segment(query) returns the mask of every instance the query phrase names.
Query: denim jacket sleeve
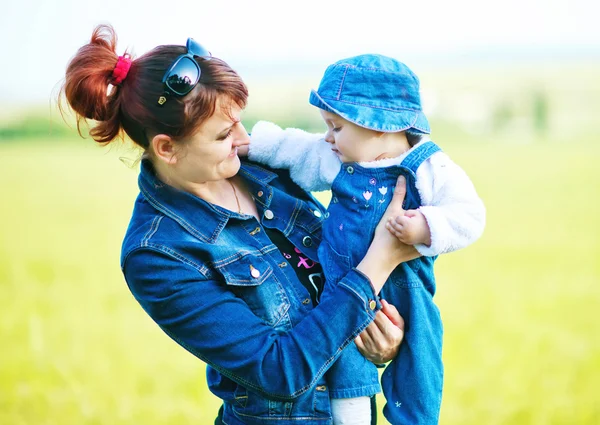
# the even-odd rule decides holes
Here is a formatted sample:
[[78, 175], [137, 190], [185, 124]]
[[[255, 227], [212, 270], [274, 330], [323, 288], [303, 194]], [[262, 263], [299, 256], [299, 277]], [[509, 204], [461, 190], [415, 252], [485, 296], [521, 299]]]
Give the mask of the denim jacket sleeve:
[[251, 132], [251, 142], [249, 148], [249, 159], [269, 166], [273, 168], [287, 168], [293, 181], [306, 191], [318, 191], [329, 190], [341, 167], [341, 162], [324, 139], [323, 134], [313, 134], [294, 128], [283, 129], [272, 123], [265, 121], [257, 122]]
[[193, 354], [233, 381], [267, 398], [289, 400], [296, 398], [314, 386], [341, 352], [373, 320], [380, 303], [370, 301], [376, 299], [369, 279], [357, 270], [352, 270], [333, 288], [330, 296], [290, 330], [278, 331], [258, 318], [242, 300], [238, 298], [219, 281], [207, 278], [197, 268], [166, 250], [143, 247], [129, 253], [123, 264], [123, 271], [130, 289], [141, 306], [170, 337]]

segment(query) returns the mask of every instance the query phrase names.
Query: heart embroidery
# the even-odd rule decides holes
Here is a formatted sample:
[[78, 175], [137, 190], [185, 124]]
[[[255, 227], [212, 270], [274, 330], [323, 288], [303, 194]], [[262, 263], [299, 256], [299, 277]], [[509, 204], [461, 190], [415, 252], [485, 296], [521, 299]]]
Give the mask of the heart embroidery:
[[381, 187], [378, 189], [381, 194], [384, 195], [387, 193], [388, 189], [387, 187]]
[[366, 192], [362, 192], [364, 193], [362, 194], [364, 198], [368, 201], [369, 201], [372, 196], [372, 192], [370, 191], [364, 191]]

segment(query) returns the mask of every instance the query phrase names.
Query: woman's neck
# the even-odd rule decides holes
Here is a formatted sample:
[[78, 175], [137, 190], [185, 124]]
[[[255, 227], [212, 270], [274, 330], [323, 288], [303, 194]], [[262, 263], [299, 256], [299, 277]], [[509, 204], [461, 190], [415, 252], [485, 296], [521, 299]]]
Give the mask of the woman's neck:
[[221, 204], [223, 196], [227, 191], [232, 191], [231, 187], [227, 179], [223, 179], [210, 181], [198, 182], [191, 181], [184, 178], [165, 165], [159, 162], [158, 164], [153, 164], [156, 175], [160, 181], [178, 190], [192, 194], [208, 202], [219, 205]]
[[202, 182], [193, 182], [179, 178], [168, 170], [159, 168], [155, 168], [158, 178], [165, 183], [177, 189], [194, 195], [207, 202], [241, 214], [253, 215], [258, 218], [256, 206], [253, 199], [245, 185], [242, 179], [236, 176], [226, 179]]
[[198, 183], [192, 182], [183, 182], [178, 189], [183, 190], [196, 196], [210, 203], [221, 206], [228, 209], [237, 210], [234, 194], [231, 184], [228, 179], [221, 179], [221, 180]]

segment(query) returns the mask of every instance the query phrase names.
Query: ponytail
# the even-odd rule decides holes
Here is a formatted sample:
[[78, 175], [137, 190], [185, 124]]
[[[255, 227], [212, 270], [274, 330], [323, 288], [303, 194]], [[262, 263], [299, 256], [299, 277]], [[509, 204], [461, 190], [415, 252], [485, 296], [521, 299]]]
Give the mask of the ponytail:
[[[107, 25], [99, 25], [94, 30], [90, 43], [80, 48], [67, 67], [66, 77], [61, 96], [65, 96], [68, 102], [77, 115], [77, 126], [80, 136], [81, 132], [80, 124], [87, 119], [95, 120], [99, 123], [90, 131], [90, 135], [99, 143], [106, 144], [115, 139], [121, 131], [121, 126], [119, 118], [119, 92], [120, 74], [113, 76], [116, 66], [122, 61], [116, 53], [117, 36], [113, 28]], [[128, 59], [128, 54], [123, 57]]]

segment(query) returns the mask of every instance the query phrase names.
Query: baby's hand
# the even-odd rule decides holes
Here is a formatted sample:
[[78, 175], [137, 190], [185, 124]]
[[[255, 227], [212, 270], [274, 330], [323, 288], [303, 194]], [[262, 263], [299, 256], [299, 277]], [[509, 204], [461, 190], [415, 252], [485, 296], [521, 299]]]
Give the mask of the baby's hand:
[[429, 246], [431, 245], [431, 236], [429, 227], [424, 215], [419, 210], [407, 210], [403, 216], [397, 216], [394, 218], [390, 218], [389, 222], [390, 226], [386, 226], [390, 232], [398, 238], [402, 242], [409, 245], [422, 244]]
[[238, 147], [237, 154], [239, 156], [247, 157], [249, 152], [249, 145], [247, 144]]

